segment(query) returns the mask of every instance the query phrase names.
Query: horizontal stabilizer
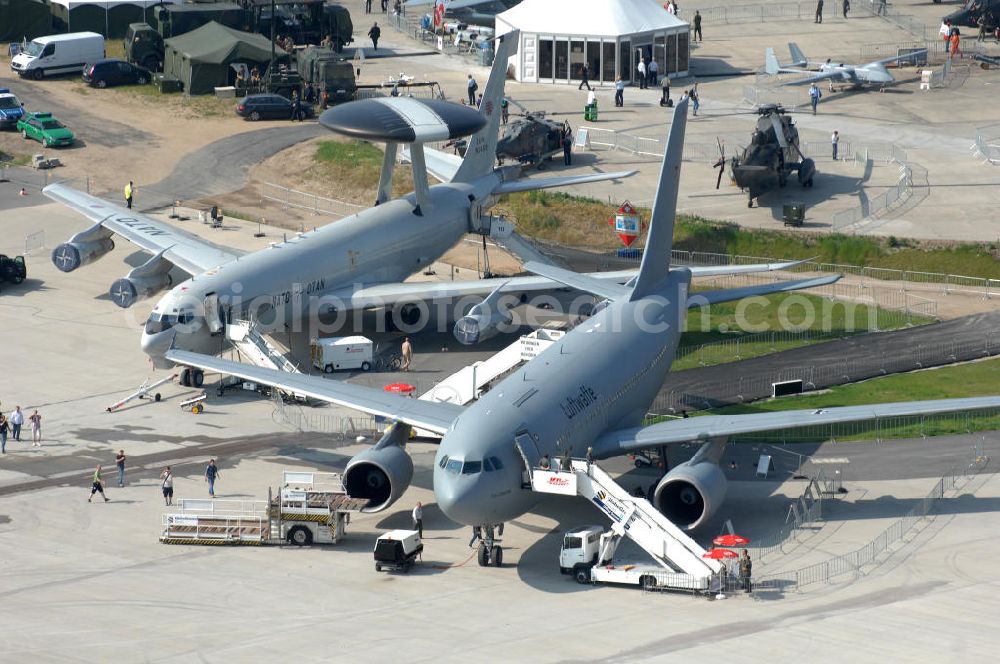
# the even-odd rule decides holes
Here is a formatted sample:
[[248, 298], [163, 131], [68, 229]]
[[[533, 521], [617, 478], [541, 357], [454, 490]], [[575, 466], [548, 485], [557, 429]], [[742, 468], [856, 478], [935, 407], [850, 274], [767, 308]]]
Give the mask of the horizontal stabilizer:
[[690, 308], [707, 304], [714, 304], [742, 299], [747, 297], [812, 288], [832, 284], [839, 280], [842, 275], [835, 274], [822, 277], [792, 281], [772, 283], [754, 286], [723, 290], [691, 293], [688, 299], [688, 307]]
[[[442, 183], [446, 183], [451, 182], [462, 162], [461, 157], [438, 150], [424, 147], [425, 164], [427, 172]], [[405, 163], [411, 162], [411, 157], [409, 147], [404, 147], [401, 151], [401, 161]]]
[[777, 263], [768, 263], [741, 265], [711, 266], [696, 266], [688, 268], [694, 277], [758, 273], [763, 272], [787, 270], [809, 262], [815, 259], [803, 259], [801, 260]]
[[504, 194], [542, 189], [577, 185], [612, 180], [617, 180], [633, 176], [637, 171], [632, 170], [607, 173], [599, 173], [586, 175], [562, 176], [548, 178], [520, 179], [502, 183], [494, 190], [494, 194]]
[[621, 285], [597, 279], [591, 276], [578, 273], [551, 265], [530, 261], [523, 266], [525, 270], [582, 291], [596, 295], [600, 297], [613, 300], [626, 298], [630, 291]]
[[904, 416], [925, 415], [1000, 407], [1000, 396], [901, 402], [855, 406], [768, 412], [764, 413], [732, 415], [714, 415], [676, 419], [644, 427], [610, 432], [594, 442], [594, 455], [602, 458], [634, 450], [681, 442], [704, 441], [743, 434], [819, 425], [826, 425]]

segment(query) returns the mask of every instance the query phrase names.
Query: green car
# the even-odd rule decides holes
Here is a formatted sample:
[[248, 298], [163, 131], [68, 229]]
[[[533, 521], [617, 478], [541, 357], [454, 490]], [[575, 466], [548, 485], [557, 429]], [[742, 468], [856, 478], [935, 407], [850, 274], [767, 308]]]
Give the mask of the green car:
[[73, 144], [75, 135], [50, 113], [36, 112], [38, 113], [26, 113], [17, 123], [16, 128], [21, 134], [23, 138], [37, 140], [47, 147], [68, 146]]

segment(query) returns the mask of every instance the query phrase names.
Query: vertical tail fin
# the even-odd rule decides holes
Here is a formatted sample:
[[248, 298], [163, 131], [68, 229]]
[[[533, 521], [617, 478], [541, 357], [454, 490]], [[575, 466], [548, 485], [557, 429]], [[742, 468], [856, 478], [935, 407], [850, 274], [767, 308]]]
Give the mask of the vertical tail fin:
[[780, 66], [774, 52], [773, 48], [767, 48], [765, 54], [765, 72], [770, 75], [774, 75], [778, 74], [780, 70]]
[[671, 125], [653, 207], [648, 236], [640, 268], [630, 299], [634, 301], [658, 291], [669, 274], [681, 164], [688, 106], [689, 101], [685, 99], [674, 107]]
[[467, 182], [487, 174], [493, 170], [496, 159], [496, 151], [501, 113], [501, 103], [509, 58], [517, 52], [519, 40], [519, 31], [515, 30], [501, 36], [496, 40], [495, 57], [483, 96], [480, 113], [487, 118], [487, 125], [478, 132], [470, 137], [465, 157], [453, 179], [456, 182]]
[[796, 43], [789, 43], [788, 46], [792, 61], [792, 66], [799, 67], [806, 67], [808, 64], [808, 59], [800, 49]]

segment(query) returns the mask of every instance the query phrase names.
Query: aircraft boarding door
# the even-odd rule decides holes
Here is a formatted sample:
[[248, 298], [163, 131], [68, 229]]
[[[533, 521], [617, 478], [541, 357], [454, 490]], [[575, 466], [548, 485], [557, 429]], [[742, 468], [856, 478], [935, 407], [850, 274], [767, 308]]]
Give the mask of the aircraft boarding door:
[[211, 333], [216, 334], [220, 332], [224, 329], [224, 324], [220, 315], [218, 294], [213, 292], [206, 295], [203, 302], [205, 314], [206, 323]]
[[537, 446], [535, 437], [529, 431], [521, 429], [515, 436], [515, 446], [524, 464], [522, 471], [522, 488], [531, 490], [531, 469], [538, 467], [541, 457]]

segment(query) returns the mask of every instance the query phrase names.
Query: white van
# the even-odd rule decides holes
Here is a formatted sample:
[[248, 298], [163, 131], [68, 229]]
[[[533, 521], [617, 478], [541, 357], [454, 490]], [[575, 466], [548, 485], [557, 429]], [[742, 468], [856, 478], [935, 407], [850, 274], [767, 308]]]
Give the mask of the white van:
[[373, 342], [368, 338], [361, 336], [349, 336], [311, 340], [311, 358], [313, 366], [322, 370], [326, 373], [331, 373], [337, 370], [349, 370], [360, 369], [364, 371], [371, 371], [373, 358]]
[[41, 80], [44, 76], [71, 73], [81, 73], [86, 63], [98, 61], [105, 57], [105, 41], [102, 35], [92, 32], [80, 32], [40, 37], [28, 43], [22, 51], [11, 59], [11, 68], [22, 77], [27, 77]]

